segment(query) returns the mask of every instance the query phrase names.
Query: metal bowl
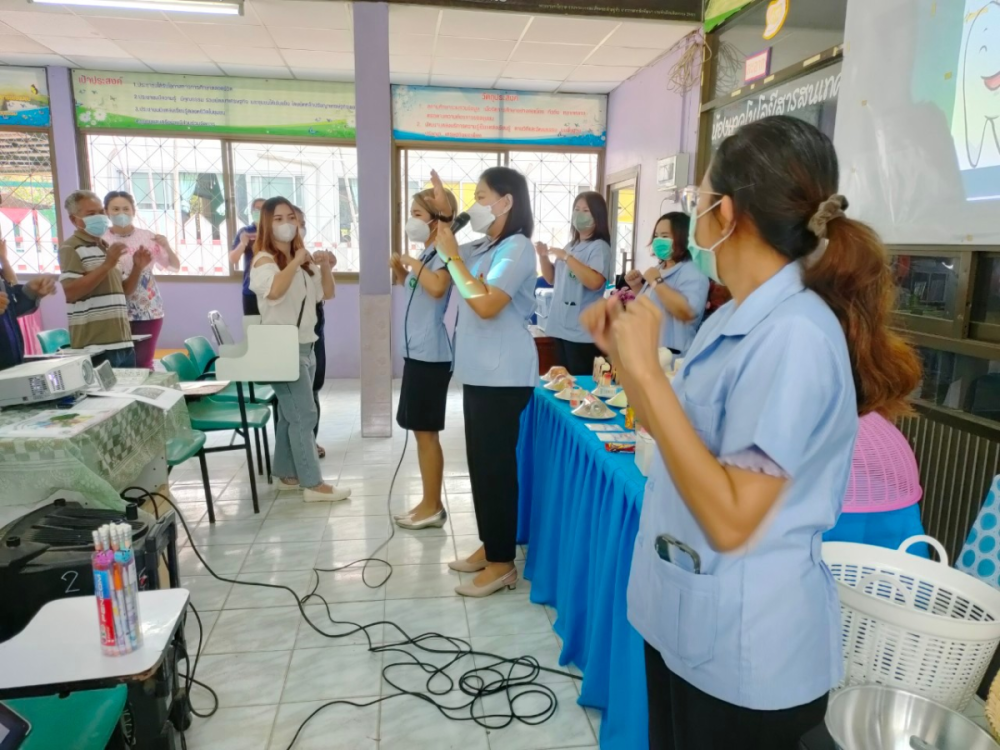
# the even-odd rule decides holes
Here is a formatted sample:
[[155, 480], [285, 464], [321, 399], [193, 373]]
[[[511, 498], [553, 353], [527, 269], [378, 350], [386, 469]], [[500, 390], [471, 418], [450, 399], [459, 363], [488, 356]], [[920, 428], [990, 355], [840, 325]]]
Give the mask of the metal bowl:
[[986, 732], [965, 716], [923, 697], [892, 688], [873, 685], [865, 685], [843, 689], [831, 698], [826, 717], [826, 725], [839, 750], [1000, 750], [998, 746]]

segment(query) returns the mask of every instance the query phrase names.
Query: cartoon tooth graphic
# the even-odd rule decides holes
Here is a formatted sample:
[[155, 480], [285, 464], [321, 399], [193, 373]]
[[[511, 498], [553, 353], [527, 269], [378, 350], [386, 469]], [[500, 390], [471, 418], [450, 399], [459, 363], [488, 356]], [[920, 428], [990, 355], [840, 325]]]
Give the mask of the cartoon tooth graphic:
[[1000, 117], [1000, 1], [991, 0], [973, 13], [964, 51], [963, 66], [963, 90], [966, 149], [971, 167], [976, 169], [990, 138], [1000, 155], [1000, 135], [997, 122]]

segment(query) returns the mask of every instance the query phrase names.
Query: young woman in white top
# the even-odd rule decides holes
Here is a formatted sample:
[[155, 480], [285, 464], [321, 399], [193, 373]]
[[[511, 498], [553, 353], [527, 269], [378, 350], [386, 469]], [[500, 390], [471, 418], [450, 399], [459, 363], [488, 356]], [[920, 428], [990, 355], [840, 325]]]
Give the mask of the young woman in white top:
[[312, 391], [316, 366], [314, 350], [317, 303], [335, 296], [331, 253], [319, 252], [311, 257], [305, 248], [299, 230], [299, 220], [293, 204], [280, 197], [265, 201], [261, 212], [250, 275], [250, 289], [257, 295], [262, 325], [297, 325], [299, 333], [299, 378], [291, 382], [276, 382], [272, 385], [279, 400], [273, 472], [280, 478], [279, 489], [303, 489], [306, 502], [345, 500], [351, 492], [339, 490], [324, 480], [321, 473], [313, 432], [317, 413]]

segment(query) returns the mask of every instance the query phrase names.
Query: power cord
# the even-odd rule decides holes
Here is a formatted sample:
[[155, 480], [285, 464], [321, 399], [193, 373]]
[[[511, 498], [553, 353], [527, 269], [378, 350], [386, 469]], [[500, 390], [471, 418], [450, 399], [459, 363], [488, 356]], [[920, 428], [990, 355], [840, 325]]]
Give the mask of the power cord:
[[[339, 621], [333, 617], [330, 605], [317, 591], [319, 574], [327, 570], [312, 568], [318, 580], [308, 595], [301, 597], [286, 585], [237, 580], [215, 573], [194, 542], [187, 522], [172, 499], [160, 493], [130, 487], [126, 492], [137, 490], [143, 492], [140, 497], [125, 497], [131, 502], [160, 498], [173, 508], [187, 535], [192, 551], [211, 576], [222, 582], [287, 591], [294, 599], [302, 617], [313, 630], [326, 638], [339, 639], [363, 633], [370, 653], [395, 653], [403, 655], [408, 660], [383, 667], [382, 678], [398, 692], [362, 703], [342, 699], [326, 702], [310, 714], [300, 725], [286, 750], [291, 750], [310, 720], [326, 708], [336, 705], [366, 707], [404, 696], [417, 698], [433, 706], [446, 718], [457, 721], [472, 721], [486, 729], [500, 729], [517, 721], [530, 725], [537, 725], [549, 720], [558, 708], [558, 700], [552, 688], [536, 682], [543, 672], [576, 679], [578, 675], [542, 666], [533, 656], [507, 657], [473, 650], [471, 643], [463, 639], [432, 632], [411, 636], [396, 623], [384, 620], [364, 625], [349, 621]], [[455, 690], [456, 681], [447, 671], [469, 656], [492, 660], [490, 665], [465, 670], [457, 680], [457, 689], [469, 699], [460, 705], [447, 705], [436, 699]], [[306, 612], [305, 603], [314, 598], [321, 600], [330, 624], [349, 627], [345, 632], [328, 633], [313, 621]], [[204, 714], [192, 711], [196, 716], [209, 717], [218, 709], [218, 696], [211, 688], [194, 678], [202, 648], [203, 632], [200, 617], [192, 606], [199, 624], [199, 647], [188, 675], [184, 675], [188, 687], [199, 685], [208, 689], [215, 701], [213, 709]], [[407, 668], [417, 668], [427, 675], [424, 692], [407, 689], [393, 679], [394, 673]], [[486, 698], [495, 695], [505, 695], [507, 710], [487, 714], [476, 710]], [[398, 632], [402, 639], [374, 645], [369, 630], [387, 626]], [[515, 704], [529, 695], [544, 697], [544, 707], [532, 713], [521, 712]], [[423, 661], [406, 649], [407, 645], [428, 653], [453, 657], [441, 666]], [[370, 557], [331, 570], [339, 571], [361, 563], [380, 562], [389, 565], [387, 561]], [[187, 745], [181, 730], [182, 747]]]

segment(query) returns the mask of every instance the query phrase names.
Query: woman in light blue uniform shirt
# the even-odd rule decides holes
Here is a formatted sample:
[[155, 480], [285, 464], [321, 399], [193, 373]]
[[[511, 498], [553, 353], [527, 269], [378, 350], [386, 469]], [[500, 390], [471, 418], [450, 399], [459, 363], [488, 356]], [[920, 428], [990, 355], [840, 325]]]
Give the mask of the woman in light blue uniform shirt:
[[600, 354], [590, 334], [580, 323], [580, 316], [587, 307], [602, 298], [608, 281], [613, 273], [613, 254], [609, 243], [610, 237], [607, 206], [604, 198], [600, 193], [589, 191], [580, 194], [575, 200], [572, 217], [572, 242], [564, 249], [551, 248], [541, 241], [534, 244], [540, 259], [542, 277], [554, 288], [545, 334], [554, 339], [557, 364], [565, 367], [571, 375], [588, 375], [592, 373], [594, 359]]
[[389, 261], [396, 282], [404, 286], [407, 295], [403, 342], [404, 368], [397, 418], [399, 426], [414, 433], [422, 481], [423, 496], [420, 503], [407, 513], [395, 517], [395, 522], [402, 528], [413, 530], [443, 527], [448, 519], [441, 499], [444, 459], [438, 434], [444, 429], [448, 389], [451, 378], [452, 344], [444, 320], [452, 285], [450, 276], [434, 247], [438, 226], [443, 219], [450, 222], [457, 213], [457, 200], [450, 191], [443, 191], [446, 213], [440, 214], [433, 206], [434, 190], [424, 190], [414, 196], [405, 230], [409, 241], [424, 244], [424, 252], [418, 257], [394, 254]]
[[629, 619], [645, 640], [651, 748], [675, 750], [797, 750], [800, 737], [823, 721], [828, 693], [842, 677], [840, 610], [834, 580], [821, 559], [822, 534], [836, 523], [849, 474], [859, 414], [905, 412], [913, 381], [915, 352], [887, 328], [894, 290], [884, 247], [870, 228], [845, 217], [846, 199], [836, 194], [839, 168], [831, 141], [810, 124], [787, 117], [771, 117], [743, 127], [720, 145], [700, 189], [686, 196], [693, 221], [690, 245], [693, 265], [731, 290], [734, 299], [713, 315], [700, 330], [672, 387], [660, 368], [656, 352], [663, 313], [643, 296], [624, 309], [617, 301], [586, 311], [585, 319], [599, 345], [611, 352], [629, 399], [660, 449], [646, 488], [628, 588]]
[[645, 293], [658, 303], [664, 313], [660, 344], [679, 356], [685, 354], [704, 318], [710, 285], [709, 279], [690, 262], [691, 257], [688, 250], [689, 218], [685, 213], [671, 212], [660, 217], [656, 223], [650, 245], [659, 263], [643, 272], [633, 268], [625, 277], [634, 294]]
[[[472, 230], [485, 234], [485, 239], [459, 248], [449, 227], [443, 226], [438, 229], [437, 248], [461, 298], [455, 334], [455, 377], [462, 383], [467, 455], [481, 548], [467, 558], [450, 563], [451, 570], [478, 574], [474, 580], [455, 589], [459, 595], [481, 597], [516, 585], [518, 575], [514, 565], [518, 506], [517, 446], [521, 414], [529, 402], [538, 379], [538, 352], [526, 325], [534, 309], [534, 288], [537, 277], [536, 256], [530, 239], [534, 226], [527, 183], [523, 175], [509, 168], [497, 167], [484, 171], [476, 190], [476, 202], [468, 210]], [[442, 189], [435, 174], [435, 194]]]

